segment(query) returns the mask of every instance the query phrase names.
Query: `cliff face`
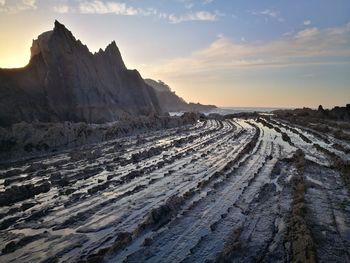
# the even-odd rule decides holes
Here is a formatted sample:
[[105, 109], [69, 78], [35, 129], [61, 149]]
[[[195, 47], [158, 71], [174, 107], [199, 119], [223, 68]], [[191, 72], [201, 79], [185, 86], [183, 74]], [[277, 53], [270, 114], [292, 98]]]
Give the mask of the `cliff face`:
[[106, 49], [94, 54], [89, 52], [88, 48], [75, 38], [65, 26], [56, 21], [54, 30], [41, 34], [33, 43], [31, 50], [31, 61], [26, 67], [19, 69], [0, 69], [0, 126], [8, 125], [22, 121], [32, 122], [36, 120], [41, 121], [82, 121], [92, 123], [100, 123], [117, 120], [132, 116], [160, 114], [161, 110], [154, 90], [146, 84], [140, 75], [136, 70], [128, 70], [125, 66], [118, 48], [114, 40]]
[[188, 103], [182, 98], [178, 96], [172, 91], [168, 85], [161, 81], [157, 81], [150, 79], [145, 79], [145, 82], [154, 89], [160, 105], [162, 111], [167, 112], [189, 111], [198, 112], [208, 111], [215, 108], [217, 107], [213, 105], [204, 105], [197, 103]]

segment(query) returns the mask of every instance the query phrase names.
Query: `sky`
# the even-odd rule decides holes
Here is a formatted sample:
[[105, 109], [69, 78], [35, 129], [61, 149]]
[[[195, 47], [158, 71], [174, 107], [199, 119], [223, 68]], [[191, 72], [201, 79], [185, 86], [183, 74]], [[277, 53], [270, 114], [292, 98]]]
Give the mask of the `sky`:
[[326, 108], [350, 103], [350, 0], [306, 0], [300, 1], [264, 0], [91, 0], [0, 0], [0, 68], [24, 67], [30, 59], [30, 48], [32, 41], [41, 33], [52, 29], [55, 18], [62, 23], [93, 52], [106, 47], [112, 40], [116, 41], [128, 68], [138, 69], [143, 77], [164, 81], [179, 95], [188, 101], [230, 107], [316, 107], [321, 104]]

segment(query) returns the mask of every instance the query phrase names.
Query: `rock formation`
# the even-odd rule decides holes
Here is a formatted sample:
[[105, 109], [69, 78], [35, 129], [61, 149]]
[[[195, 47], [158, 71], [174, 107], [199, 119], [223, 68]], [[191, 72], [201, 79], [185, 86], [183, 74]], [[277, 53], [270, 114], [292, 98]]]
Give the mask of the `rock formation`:
[[52, 123], [20, 123], [14, 124], [10, 127], [0, 127], [0, 165], [9, 161], [25, 159], [29, 157], [34, 157], [48, 154], [89, 144], [112, 140], [120, 137], [144, 134], [151, 131], [177, 127], [196, 123], [202, 116], [197, 113], [186, 113], [181, 116], [169, 117], [171, 116], [143, 116], [130, 118], [130, 119], [113, 123], [99, 124], [89, 124], [81, 122], [77, 123], [68, 122]]
[[208, 111], [217, 107], [213, 105], [204, 105], [197, 103], [188, 103], [182, 98], [178, 96], [172, 91], [168, 85], [161, 81], [157, 81], [150, 79], [145, 79], [146, 83], [153, 88], [157, 96], [161, 109], [165, 112], [169, 112], [190, 111], [199, 112]]
[[63, 25], [56, 20], [54, 30], [41, 34], [33, 43], [31, 49], [31, 58], [29, 63], [26, 67], [17, 69], [0, 69], [0, 126], [6, 126], [23, 121], [30, 122], [34, 121], [51, 122], [71, 121], [76, 122], [81, 121], [91, 123], [101, 123], [118, 120], [133, 116], [160, 114], [161, 112], [155, 92], [144, 81], [137, 70], [128, 70], [125, 66], [118, 48], [114, 41], [104, 50], [100, 49], [97, 53], [93, 54]]

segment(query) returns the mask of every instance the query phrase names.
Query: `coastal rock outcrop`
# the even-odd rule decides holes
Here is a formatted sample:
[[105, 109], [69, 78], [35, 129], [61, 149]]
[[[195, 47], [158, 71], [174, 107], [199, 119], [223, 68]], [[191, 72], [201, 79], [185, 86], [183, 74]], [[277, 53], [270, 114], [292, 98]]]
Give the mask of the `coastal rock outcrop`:
[[187, 103], [184, 99], [180, 97], [173, 91], [172, 91], [168, 85], [161, 81], [157, 81], [150, 79], [145, 79], [145, 82], [154, 89], [160, 105], [162, 111], [167, 112], [175, 112], [184, 111], [201, 112], [208, 111], [217, 107], [213, 105], [205, 105], [198, 103]]
[[[136, 117], [126, 120], [113, 123], [99, 124], [88, 124], [83, 122], [75, 123], [71, 122], [49, 123], [27, 123], [23, 122], [15, 124], [10, 127], [0, 127], [0, 164], [12, 160], [19, 160], [31, 157], [45, 155], [59, 151], [73, 148], [88, 144], [97, 143], [114, 139], [126, 136], [142, 134], [146, 132], [163, 129], [178, 127], [185, 125], [196, 123], [201, 116], [196, 113], [185, 113], [184, 115], [176, 117], [164, 116]], [[76, 159], [73, 155], [71, 159]], [[92, 159], [96, 157], [92, 155]]]
[[54, 29], [40, 35], [33, 43], [31, 49], [31, 58], [29, 63], [25, 68], [11, 69], [0, 69], [0, 126], [8, 126], [23, 121], [60, 122], [64, 121], [96, 123], [101, 123], [119, 120], [134, 116], [146, 116], [162, 113], [154, 90], [145, 83], [138, 71], [127, 69], [117, 46], [114, 41], [104, 50], [100, 49], [97, 53], [93, 54], [77, 39], [73, 35], [65, 26], [56, 21]]

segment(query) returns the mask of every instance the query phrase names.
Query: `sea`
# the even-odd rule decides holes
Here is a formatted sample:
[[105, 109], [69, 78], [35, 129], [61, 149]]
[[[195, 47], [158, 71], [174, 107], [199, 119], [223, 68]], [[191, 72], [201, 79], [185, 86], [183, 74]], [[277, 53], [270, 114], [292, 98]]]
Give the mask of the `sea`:
[[[211, 109], [213, 110], [202, 112], [206, 115], [212, 114], [213, 113], [223, 115], [231, 114], [235, 113], [248, 112], [260, 112], [267, 113], [271, 112], [275, 110], [284, 109], [289, 109], [287, 108], [276, 108], [258, 107], [217, 107], [219, 108]], [[169, 114], [172, 116], [180, 116], [184, 113], [182, 112], [170, 112]]]

